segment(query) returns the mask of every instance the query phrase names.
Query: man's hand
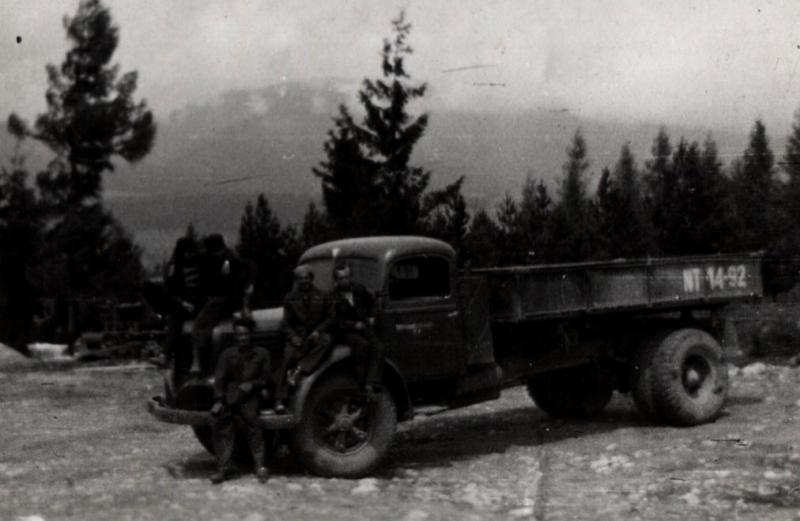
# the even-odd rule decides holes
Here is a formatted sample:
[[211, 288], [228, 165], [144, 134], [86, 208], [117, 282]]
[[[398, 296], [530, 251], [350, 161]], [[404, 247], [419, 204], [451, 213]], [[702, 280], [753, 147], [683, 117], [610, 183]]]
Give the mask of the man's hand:
[[184, 309], [189, 313], [193, 313], [195, 309], [194, 305], [186, 301], [181, 301], [181, 304]]
[[302, 338], [296, 335], [292, 335], [290, 339], [292, 345], [296, 347], [300, 347], [303, 343]]
[[354, 324], [354, 328], [359, 331], [361, 331], [365, 329], [365, 325], [364, 322], [360, 321], [358, 321]]
[[220, 402], [215, 402], [211, 409], [211, 414], [214, 416], [218, 416], [222, 413], [223, 409], [223, 404]]
[[309, 335], [309, 339], [313, 340], [311, 341], [316, 341], [319, 337], [320, 336], [319, 332], [315, 330]]
[[239, 389], [242, 393], [246, 395], [251, 393], [253, 389], [253, 384], [250, 382], [244, 382], [239, 385]]

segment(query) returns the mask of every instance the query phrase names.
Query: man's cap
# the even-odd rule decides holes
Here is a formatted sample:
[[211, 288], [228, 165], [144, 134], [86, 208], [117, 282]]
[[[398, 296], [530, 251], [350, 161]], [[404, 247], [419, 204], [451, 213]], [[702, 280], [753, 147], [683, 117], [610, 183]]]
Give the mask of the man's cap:
[[184, 236], [177, 239], [175, 246], [175, 253], [180, 255], [191, 252], [195, 252], [197, 249], [197, 245], [196, 241], [189, 237]]
[[314, 273], [309, 266], [305, 264], [301, 264], [294, 269], [293, 274], [295, 278], [303, 278], [310, 277], [313, 281]]
[[253, 318], [248, 315], [238, 316], [234, 319], [233, 324], [234, 327], [244, 327], [252, 331], [255, 327], [255, 322]]
[[214, 233], [207, 236], [204, 240], [204, 246], [207, 253], [212, 254], [220, 253], [225, 250], [226, 247], [224, 239], [222, 235], [218, 233]]
[[337, 276], [341, 274], [346, 274], [344, 273], [350, 274], [351, 270], [350, 265], [345, 262], [337, 262], [335, 266], [334, 267], [334, 276]]

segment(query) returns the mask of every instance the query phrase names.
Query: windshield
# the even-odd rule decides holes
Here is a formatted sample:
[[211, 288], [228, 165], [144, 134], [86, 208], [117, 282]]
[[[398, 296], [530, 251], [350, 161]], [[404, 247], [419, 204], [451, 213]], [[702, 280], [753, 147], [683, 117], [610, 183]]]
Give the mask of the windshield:
[[[352, 272], [353, 280], [364, 285], [369, 289], [373, 291], [377, 291], [381, 289], [378, 271], [378, 263], [375, 259], [357, 258], [338, 258], [335, 262], [340, 262], [344, 261], [350, 265]], [[334, 260], [329, 258], [323, 259], [312, 259], [304, 263], [309, 266], [314, 273], [314, 285], [320, 289], [326, 292], [330, 291], [333, 287], [332, 272], [333, 272]]]

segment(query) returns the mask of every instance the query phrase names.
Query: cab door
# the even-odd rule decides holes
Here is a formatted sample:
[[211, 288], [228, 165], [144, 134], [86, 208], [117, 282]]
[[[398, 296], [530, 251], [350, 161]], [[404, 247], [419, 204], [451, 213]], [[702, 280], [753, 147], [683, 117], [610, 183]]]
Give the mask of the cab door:
[[461, 313], [453, 288], [453, 267], [450, 259], [433, 255], [417, 255], [395, 259], [388, 268], [381, 327], [388, 357], [398, 366], [406, 379], [412, 381], [440, 379], [465, 373], [466, 355]]

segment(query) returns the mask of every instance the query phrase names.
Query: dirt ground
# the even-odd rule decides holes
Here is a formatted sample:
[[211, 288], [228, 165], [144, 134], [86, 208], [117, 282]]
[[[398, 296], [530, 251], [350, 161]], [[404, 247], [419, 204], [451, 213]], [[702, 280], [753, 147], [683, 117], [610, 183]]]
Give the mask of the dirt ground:
[[535, 519], [539, 520], [624, 519], [800, 520], [800, 368], [783, 365], [774, 359], [731, 367], [731, 396], [722, 416], [714, 423], [688, 429], [649, 425], [639, 418], [627, 396], [616, 396], [602, 417], [593, 421], [554, 421], [536, 409], [522, 388], [509, 390], [498, 400], [402, 424], [387, 463], [374, 477], [360, 480], [325, 479], [306, 474], [285, 451], [279, 451], [270, 462], [274, 477], [264, 486], [248, 474], [216, 487], [208, 483], [215, 462], [195, 440], [189, 428], [158, 423], [146, 413], [145, 401], [162, 390], [160, 372], [145, 366], [54, 368], [0, 372], [0, 520], [186, 520], [259, 521], [287, 519], [368, 520]]

